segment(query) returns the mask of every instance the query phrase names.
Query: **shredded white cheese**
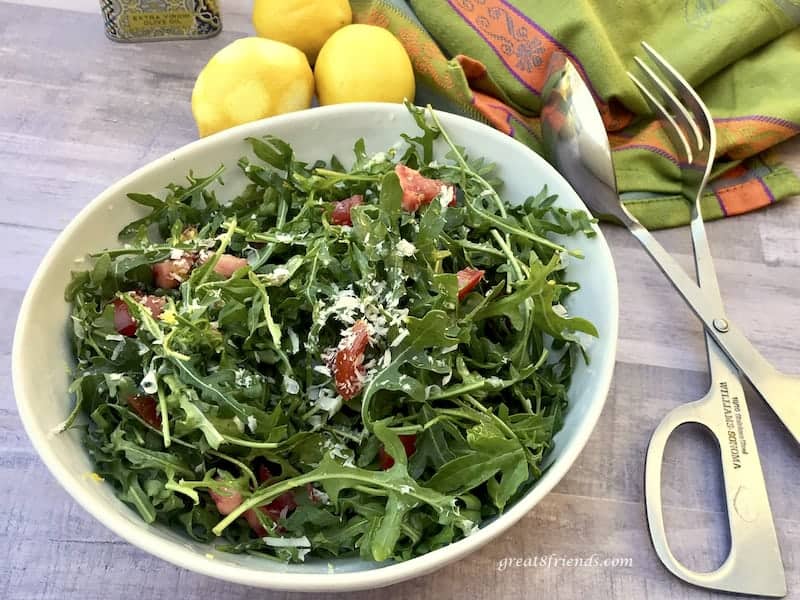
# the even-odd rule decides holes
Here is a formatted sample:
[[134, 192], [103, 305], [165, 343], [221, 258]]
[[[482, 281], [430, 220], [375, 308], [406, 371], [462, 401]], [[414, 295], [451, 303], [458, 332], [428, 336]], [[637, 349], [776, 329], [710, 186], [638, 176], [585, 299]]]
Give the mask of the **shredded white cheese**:
[[261, 539], [266, 545], [274, 547], [310, 547], [310, 542], [306, 536], [294, 538], [280, 537], [265, 537]]
[[237, 386], [245, 388], [250, 387], [253, 383], [253, 376], [248, 372], [244, 369], [238, 368], [234, 373], [234, 381]]
[[390, 347], [396, 347], [401, 344], [404, 339], [409, 336], [409, 330], [404, 328], [403, 327], [393, 341], [391, 342]]
[[321, 490], [314, 487], [310, 488], [312, 497], [315, 501], [321, 504], [326, 505], [330, 504], [330, 499], [328, 494]]
[[272, 272], [264, 275], [264, 279], [267, 285], [276, 287], [282, 285], [289, 279], [290, 275], [290, 271], [284, 267], [276, 267]]
[[288, 335], [290, 343], [290, 353], [295, 354], [299, 351], [299, 338], [292, 328], [288, 328]]
[[492, 387], [498, 388], [503, 386], [503, 380], [498, 377], [494, 376], [492, 376], [488, 378], [487, 377], [486, 382]]
[[157, 382], [157, 377], [155, 371], [151, 363], [148, 371], [140, 382], [140, 386], [146, 394], [154, 394], [158, 391]]
[[287, 375], [284, 375], [283, 383], [285, 391], [290, 395], [295, 395], [299, 393], [300, 387], [297, 381], [293, 379]]
[[329, 377], [331, 376], [331, 372], [329, 368], [327, 366], [323, 365], [315, 365], [313, 368], [314, 371], [323, 375]]
[[405, 257], [409, 257], [413, 256], [416, 252], [416, 247], [410, 242], [402, 238], [396, 245], [396, 251], [399, 256]]
[[379, 152], [374, 155], [365, 163], [364, 167], [368, 169], [370, 167], [374, 165], [379, 163], [386, 162], [387, 158], [387, 154], [383, 152]]
[[257, 420], [254, 416], [250, 415], [247, 418], [247, 426], [251, 433], [255, 433], [257, 426]]
[[449, 185], [441, 185], [440, 192], [438, 198], [443, 211], [449, 207], [454, 198], [454, 190], [453, 186]]
[[321, 410], [326, 411], [330, 416], [337, 412], [341, 407], [343, 402], [343, 398], [328, 388], [322, 388], [319, 390], [319, 394], [314, 404]]

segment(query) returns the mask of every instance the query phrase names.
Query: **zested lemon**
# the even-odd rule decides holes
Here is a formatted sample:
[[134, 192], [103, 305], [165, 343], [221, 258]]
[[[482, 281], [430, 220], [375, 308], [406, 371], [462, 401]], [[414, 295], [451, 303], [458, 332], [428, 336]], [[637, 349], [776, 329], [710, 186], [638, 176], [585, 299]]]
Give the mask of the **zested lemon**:
[[308, 58], [309, 62], [313, 64], [323, 44], [336, 30], [352, 22], [352, 13], [348, 0], [254, 0], [252, 18], [256, 32], [259, 36], [287, 43], [303, 51]]
[[403, 46], [391, 32], [380, 27], [354, 23], [340, 29], [329, 38], [320, 52], [315, 65], [315, 78], [318, 98], [321, 105], [363, 101], [402, 102], [405, 97], [413, 102], [415, 91], [414, 73], [410, 59]]
[[217, 52], [199, 74], [192, 93], [192, 111], [197, 124], [200, 136], [206, 136], [233, 126], [275, 115], [307, 108], [311, 105], [314, 89], [313, 74], [305, 55], [299, 50], [283, 43], [258, 37], [250, 37], [237, 40]]

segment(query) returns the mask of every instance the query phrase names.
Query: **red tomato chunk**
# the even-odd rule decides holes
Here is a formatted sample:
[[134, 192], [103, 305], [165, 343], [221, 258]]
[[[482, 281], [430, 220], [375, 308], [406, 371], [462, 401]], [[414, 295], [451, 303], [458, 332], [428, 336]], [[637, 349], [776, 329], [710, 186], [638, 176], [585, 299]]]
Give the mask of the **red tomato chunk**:
[[363, 364], [365, 351], [369, 343], [369, 329], [367, 323], [363, 320], [358, 320], [345, 335], [333, 360], [333, 371], [337, 390], [344, 400], [349, 400], [359, 394], [363, 386], [364, 371]]
[[136, 395], [128, 398], [127, 402], [132, 409], [146, 422], [153, 427], [157, 429], [161, 429], [162, 421], [156, 410], [156, 402], [154, 397], [145, 395]]
[[457, 273], [458, 283], [458, 299], [462, 300], [469, 292], [473, 290], [482, 279], [486, 271], [472, 268], [466, 268], [461, 270]]
[[[400, 435], [398, 436], [405, 450], [406, 456], [411, 456], [416, 451], [416, 440], [417, 436], [413, 434], [409, 435]], [[388, 454], [382, 446], [379, 450], [379, 464], [383, 470], [387, 470], [393, 466], [395, 462], [391, 455]]]
[[[132, 337], [137, 332], [137, 322], [130, 313], [128, 306], [120, 297], [113, 300], [114, 310], [114, 326], [117, 332], [128, 337]], [[134, 292], [130, 295], [135, 301], [145, 306], [154, 318], [158, 318], [162, 312], [166, 301], [163, 297], [151, 295], [144, 295]]]
[[398, 164], [395, 168], [395, 172], [398, 176], [403, 193], [402, 200], [402, 206], [405, 211], [414, 212], [422, 205], [428, 204], [442, 192], [442, 188], [450, 188], [453, 192], [453, 199], [449, 202], [448, 206], [454, 206], [456, 202], [455, 197], [455, 191], [453, 186], [440, 180], [427, 178], [421, 175], [419, 171], [408, 167], [402, 164]]
[[363, 195], [354, 195], [343, 200], [334, 202], [334, 206], [331, 216], [331, 224], [336, 225], [352, 226], [351, 209], [354, 207], [363, 204]]

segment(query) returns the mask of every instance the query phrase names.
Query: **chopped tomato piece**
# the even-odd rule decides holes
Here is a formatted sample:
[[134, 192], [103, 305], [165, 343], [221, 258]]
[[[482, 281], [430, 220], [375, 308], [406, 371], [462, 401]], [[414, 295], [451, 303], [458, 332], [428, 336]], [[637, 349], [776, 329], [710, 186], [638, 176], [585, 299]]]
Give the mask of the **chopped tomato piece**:
[[363, 196], [357, 194], [343, 200], [334, 202], [334, 205], [331, 217], [331, 223], [334, 225], [352, 225], [351, 210], [354, 207], [363, 204]]
[[126, 303], [120, 298], [113, 299], [114, 311], [114, 326], [117, 332], [125, 336], [130, 337], [134, 335], [137, 329], [137, 324], [132, 316]]
[[454, 186], [439, 180], [425, 177], [418, 171], [399, 163], [395, 168], [395, 172], [398, 176], [403, 193], [402, 200], [402, 208], [410, 212], [414, 212], [422, 205], [428, 204], [441, 193], [443, 192], [443, 188], [449, 188], [452, 192], [452, 199], [448, 205], [453, 207], [456, 203]]
[[363, 320], [358, 320], [345, 334], [333, 359], [333, 371], [337, 390], [344, 400], [350, 400], [360, 392], [363, 386], [364, 370], [363, 364], [365, 351], [370, 341], [368, 324]]
[[[416, 435], [413, 434], [409, 435], [400, 435], [398, 436], [405, 450], [406, 456], [410, 456], [416, 451]], [[383, 470], [387, 470], [393, 466], [395, 462], [391, 455], [388, 454], [382, 446], [379, 450], [379, 464]]]
[[209, 489], [209, 493], [215, 503], [217, 508], [221, 515], [227, 515], [234, 511], [244, 501], [241, 493], [236, 490], [229, 488], [223, 488], [218, 492]]
[[312, 504], [319, 504], [322, 492], [316, 489], [311, 483], [306, 483], [306, 490], [307, 496], [309, 500]]
[[168, 259], [155, 264], [152, 267], [155, 284], [157, 287], [165, 289], [174, 289], [180, 286], [181, 283], [187, 279], [196, 260], [196, 256], [184, 252], [184, 255], [177, 259]]
[[219, 257], [218, 261], [214, 267], [214, 272], [226, 278], [230, 277], [235, 272], [239, 269], [248, 265], [248, 263], [246, 259], [227, 254], [223, 254]]
[[486, 271], [472, 268], [466, 268], [461, 270], [457, 273], [458, 283], [458, 299], [462, 300], [469, 292], [473, 290], [482, 279]]
[[264, 507], [258, 507], [255, 509], [250, 509], [244, 512], [243, 515], [245, 519], [258, 537], [266, 537], [267, 531], [260, 521], [256, 510], [260, 510], [261, 512], [265, 512]]
[[146, 307], [154, 318], [158, 318], [161, 314], [166, 303], [166, 298], [161, 296], [151, 295], [143, 295], [134, 293], [133, 296], [135, 300]]
[[271, 472], [265, 464], [261, 464], [258, 468], [256, 475], [259, 483], [263, 483], [267, 481], [272, 478]]
[[285, 492], [276, 498], [262, 509], [273, 521], [277, 522], [281, 517], [285, 517], [288, 513], [294, 510], [297, 506], [293, 492]]
[[[135, 335], [137, 328], [137, 322], [130, 313], [128, 306], [122, 299], [117, 298], [113, 300], [114, 310], [114, 326], [118, 333], [128, 337]], [[153, 317], [156, 318], [162, 313], [166, 299], [155, 295], [142, 295], [133, 291], [131, 295], [133, 299], [142, 304], [148, 309]]]
[[[258, 511], [267, 516], [271, 521], [276, 522], [285, 517], [298, 506], [292, 492], [288, 491], [280, 495], [267, 505], [247, 510], [242, 515], [256, 535], [260, 537], [267, 535], [267, 530], [262, 524]], [[210, 489], [209, 492], [221, 515], [228, 515], [242, 504], [243, 498], [240, 492], [227, 488], [216, 492]], [[257, 471], [257, 477], [260, 484], [269, 480], [272, 476], [268, 468], [262, 464]]]
[[[228, 488], [223, 488], [219, 491], [209, 490], [210, 495], [221, 515], [228, 515], [241, 505], [243, 501], [241, 493], [236, 490]], [[272, 521], [277, 520], [268, 512], [267, 507], [258, 507], [255, 509], [250, 509], [244, 512], [243, 516], [257, 536], [262, 537], [268, 533], [262, 525], [256, 510], [258, 510], [267, 515]], [[281, 515], [279, 510], [278, 515]]]
[[156, 410], [156, 401], [152, 396], [142, 395], [136, 395], [128, 398], [127, 402], [130, 406], [143, 420], [156, 429], [160, 429], [162, 425], [161, 417]]
[[[285, 516], [296, 508], [297, 504], [293, 492], [287, 491], [276, 498], [266, 506], [259, 507], [260, 510], [269, 516], [272, 521], [277, 522], [280, 518]], [[266, 483], [272, 476], [267, 466], [262, 464], [258, 467], [257, 476], [259, 483]], [[252, 527], [255, 529], [253, 522], [258, 523], [257, 514], [250, 517], [246, 514], [245, 515]]]

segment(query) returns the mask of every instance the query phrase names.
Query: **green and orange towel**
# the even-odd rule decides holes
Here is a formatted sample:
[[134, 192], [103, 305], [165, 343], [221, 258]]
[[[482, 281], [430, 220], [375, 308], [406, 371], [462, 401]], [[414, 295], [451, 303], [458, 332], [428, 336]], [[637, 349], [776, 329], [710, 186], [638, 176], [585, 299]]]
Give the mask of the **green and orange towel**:
[[770, 156], [768, 149], [800, 132], [800, 0], [409, 0], [351, 0], [355, 21], [387, 27], [402, 41], [412, 59], [418, 77], [418, 102], [470, 116], [490, 124], [540, 152], [539, 109], [548, 60], [553, 51], [560, 50], [572, 60], [591, 89], [609, 132], [621, 195], [628, 206], [649, 229], [683, 225], [689, 221], [689, 205], [681, 193], [679, 162], [666, 136], [625, 72], [635, 70], [633, 56], [643, 54], [638, 42], [646, 40], [669, 60], [700, 93], [714, 117], [718, 140], [716, 168], [703, 200], [704, 217], [712, 219], [749, 212], [800, 192], [800, 178]]

